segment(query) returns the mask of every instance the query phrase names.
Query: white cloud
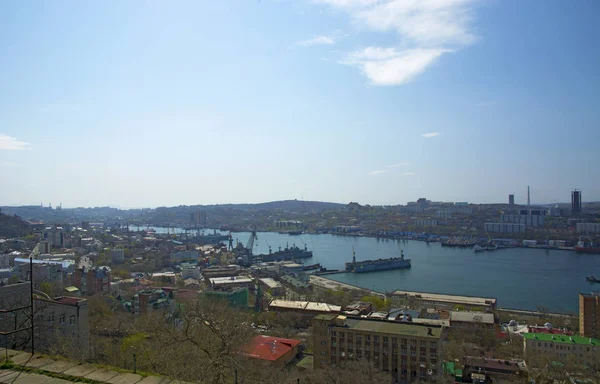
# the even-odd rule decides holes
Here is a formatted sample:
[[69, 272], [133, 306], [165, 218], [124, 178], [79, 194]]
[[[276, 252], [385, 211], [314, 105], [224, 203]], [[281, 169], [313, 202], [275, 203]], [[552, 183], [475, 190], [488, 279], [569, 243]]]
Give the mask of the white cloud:
[[409, 166], [411, 164], [408, 162], [400, 162], [402, 163], [393, 164], [388, 166], [388, 168], [397, 168]]
[[317, 45], [332, 45], [336, 43], [336, 38], [332, 36], [318, 36], [311, 39], [300, 41], [296, 43], [296, 45], [305, 47]]
[[429, 132], [431, 133], [427, 133], [420, 135], [423, 137], [428, 139], [430, 138], [437, 137], [441, 135], [441, 133], [437, 132]]
[[0, 134], [0, 150], [22, 150], [27, 149], [27, 148], [29, 144], [25, 142], [17, 140], [18, 139], [8, 136], [9, 135]]
[[414, 172], [406, 172], [402, 175], [405, 176], [412, 176], [417, 174]]
[[471, 30], [474, 4], [480, 0], [312, 0], [316, 3], [326, 4], [336, 9], [346, 12], [357, 25], [373, 31], [392, 33], [399, 38], [394, 46], [402, 48], [372, 46], [352, 54], [343, 63], [355, 64], [374, 85], [398, 85], [403, 84], [424, 71], [444, 53], [456, 51], [475, 42], [478, 38]]
[[368, 172], [370, 176], [371, 175], [379, 175], [384, 174], [388, 172], [387, 170], [375, 170]]
[[417, 75], [421, 73], [441, 56], [446, 51], [441, 49], [418, 49], [398, 51], [393, 48], [368, 47], [364, 50], [352, 53], [344, 64], [354, 65], [360, 68], [366, 77], [375, 85], [399, 85], [407, 82]]

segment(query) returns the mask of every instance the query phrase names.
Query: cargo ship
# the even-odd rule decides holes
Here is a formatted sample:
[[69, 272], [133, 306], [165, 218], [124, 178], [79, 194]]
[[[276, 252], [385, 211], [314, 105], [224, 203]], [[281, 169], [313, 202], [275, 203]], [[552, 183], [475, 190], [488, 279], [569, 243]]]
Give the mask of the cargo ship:
[[353, 257], [352, 262], [345, 263], [345, 268], [346, 272], [361, 273], [396, 269], [411, 268], [411, 259], [405, 259], [403, 251], [401, 251], [401, 256], [394, 258], [372, 260], [356, 261], [354, 250], [353, 251]]
[[286, 248], [282, 249], [280, 247], [279, 251], [272, 252], [270, 247], [268, 254], [257, 255], [255, 256], [264, 262], [277, 261], [282, 261], [300, 259], [310, 258], [313, 256], [313, 252], [308, 250], [306, 245], [302, 248], [298, 247], [294, 244], [290, 247], [286, 246]]
[[600, 247], [596, 246], [592, 243], [590, 241], [589, 245], [587, 245], [582, 241], [580, 240], [575, 248], [575, 251], [579, 253], [585, 253], [600, 254]]

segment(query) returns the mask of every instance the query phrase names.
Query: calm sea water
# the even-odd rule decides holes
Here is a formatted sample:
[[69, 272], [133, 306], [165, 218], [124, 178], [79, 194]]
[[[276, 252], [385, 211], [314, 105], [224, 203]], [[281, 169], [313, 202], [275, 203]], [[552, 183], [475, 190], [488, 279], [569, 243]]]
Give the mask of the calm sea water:
[[[319, 263], [330, 269], [344, 269], [344, 262], [351, 261], [353, 246], [358, 260], [397, 257], [403, 248], [405, 257], [412, 260], [412, 269], [385, 271], [361, 274], [343, 273], [326, 276], [332, 279], [362, 287], [379, 291], [405, 290], [491, 297], [497, 297], [499, 307], [535, 310], [539, 305], [555, 311], [566, 310], [576, 312], [578, 308], [578, 292], [588, 292], [600, 290], [600, 284], [590, 284], [584, 277], [593, 274], [600, 277], [600, 255], [579, 254], [569, 251], [544, 250], [517, 248], [475, 253], [470, 249], [446, 248], [437, 243], [428, 243], [417, 241], [401, 241], [327, 235], [309, 235], [293, 236], [258, 232], [253, 253], [267, 253], [269, 244], [275, 252], [279, 246], [295, 244], [302, 247], [305, 243], [313, 253], [313, 258], [304, 260], [305, 264]], [[233, 233], [233, 237], [246, 245], [249, 238], [249, 233]]]

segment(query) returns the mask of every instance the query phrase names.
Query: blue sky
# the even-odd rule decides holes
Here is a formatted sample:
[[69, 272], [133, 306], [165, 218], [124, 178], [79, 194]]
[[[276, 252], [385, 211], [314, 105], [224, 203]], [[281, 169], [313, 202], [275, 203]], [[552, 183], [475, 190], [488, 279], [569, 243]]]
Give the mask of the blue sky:
[[571, 188], [582, 188], [584, 201], [600, 200], [600, 91], [599, 3], [595, 1], [356, 0], [239, 1], [138, 1], [118, 2], [32, 1], [0, 2], [0, 205], [63, 203], [64, 207], [108, 205], [130, 207], [301, 199], [372, 204], [400, 204], [423, 196], [436, 201], [505, 202], [509, 193], [516, 193], [517, 202], [525, 202], [527, 185], [531, 185], [532, 202], [569, 201]]

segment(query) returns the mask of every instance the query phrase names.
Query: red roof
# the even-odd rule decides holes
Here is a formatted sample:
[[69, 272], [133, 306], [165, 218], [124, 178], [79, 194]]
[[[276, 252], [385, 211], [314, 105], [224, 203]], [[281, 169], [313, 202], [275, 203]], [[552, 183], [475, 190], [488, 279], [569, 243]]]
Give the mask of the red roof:
[[244, 354], [250, 357], [264, 360], [275, 361], [282, 357], [299, 344], [302, 343], [298, 340], [274, 337], [259, 335], [243, 348]]
[[61, 296], [63, 297], [58, 297], [53, 300], [58, 303], [73, 306], [77, 306], [78, 303], [86, 301], [87, 300], [75, 297], [71, 297]]

